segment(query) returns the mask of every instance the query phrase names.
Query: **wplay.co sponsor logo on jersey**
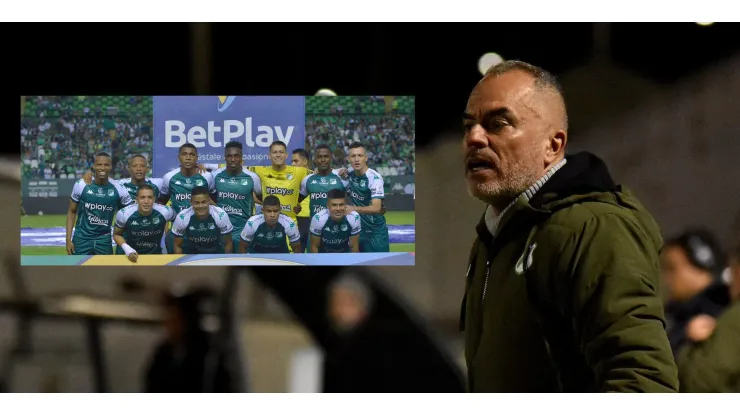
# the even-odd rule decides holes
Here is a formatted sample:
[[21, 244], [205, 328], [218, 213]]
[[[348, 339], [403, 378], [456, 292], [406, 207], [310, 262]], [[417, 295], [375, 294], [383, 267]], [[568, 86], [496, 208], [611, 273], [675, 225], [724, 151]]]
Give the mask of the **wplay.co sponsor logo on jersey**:
[[219, 103], [217, 108], [219, 112], [221, 112], [225, 111], [230, 107], [234, 100], [235, 100], [236, 96], [218, 96]]

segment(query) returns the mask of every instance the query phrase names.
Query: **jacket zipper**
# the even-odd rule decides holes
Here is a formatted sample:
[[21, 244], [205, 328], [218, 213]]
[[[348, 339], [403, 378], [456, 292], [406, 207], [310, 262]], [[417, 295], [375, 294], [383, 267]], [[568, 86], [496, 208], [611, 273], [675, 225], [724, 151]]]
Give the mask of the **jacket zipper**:
[[490, 260], [487, 260], [486, 267], [486, 272], [484, 282], [484, 286], [482, 296], [481, 304], [483, 304], [485, 300], [487, 288], [488, 278], [489, 280], [490, 268]]

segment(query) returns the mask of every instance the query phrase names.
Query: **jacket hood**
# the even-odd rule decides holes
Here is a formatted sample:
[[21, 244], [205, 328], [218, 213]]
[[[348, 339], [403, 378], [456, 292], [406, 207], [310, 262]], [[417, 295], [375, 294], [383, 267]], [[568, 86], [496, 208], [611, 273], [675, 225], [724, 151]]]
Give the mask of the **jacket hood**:
[[659, 226], [639, 200], [628, 190], [622, 186], [615, 183], [605, 163], [597, 156], [588, 152], [580, 152], [566, 155], [567, 163], [553, 175], [529, 201], [529, 205], [536, 210], [551, 212], [583, 202], [599, 202], [616, 205], [629, 210], [636, 221], [640, 223], [642, 229], [646, 232], [656, 248], [660, 250], [663, 244]]

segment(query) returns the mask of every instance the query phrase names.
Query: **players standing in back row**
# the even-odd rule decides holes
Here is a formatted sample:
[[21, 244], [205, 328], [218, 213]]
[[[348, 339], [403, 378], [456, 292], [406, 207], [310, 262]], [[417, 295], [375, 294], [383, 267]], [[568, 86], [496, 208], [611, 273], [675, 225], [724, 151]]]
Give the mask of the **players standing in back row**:
[[67, 253], [71, 255], [104, 255], [113, 254], [113, 248], [111, 240], [111, 229], [116, 211], [133, 203], [126, 189], [114, 181], [109, 181], [109, 175], [112, 168], [111, 156], [106, 153], [99, 153], [95, 158], [93, 169], [96, 173], [95, 181], [88, 185], [82, 180], [78, 180], [74, 185], [67, 215], [66, 228], [66, 243]]
[[348, 192], [352, 204], [346, 207], [347, 214], [354, 211], [360, 214], [362, 229], [360, 240], [360, 252], [390, 252], [388, 229], [384, 213], [384, 183], [380, 174], [367, 166], [367, 156], [364, 146], [357, 141], [350, 145], [349, 160], [353, 170], [349, 172], [349, 179]]
[[[193, 189], [199, 187], [206, 187], [210, 192], [214, 192], [214, 187], [213, 176], [208, 172], [199, 173], [197, 164], [198, 154], [196, 147], [190, 143], [186, 143], [180, 147], [178, 157], [180, 163], [180, 167], [172, 170], [164, 175], [159, 201], [160, 204], [165, 205], [171, 201], [172, 210], [177, 214], [191, 206], [191, 198]], [[174, 253], [174, 235], [171, 229], [166, 238], [166, 245], [168, 253]], [[214, 203], [209, 197], [209, 204]]]

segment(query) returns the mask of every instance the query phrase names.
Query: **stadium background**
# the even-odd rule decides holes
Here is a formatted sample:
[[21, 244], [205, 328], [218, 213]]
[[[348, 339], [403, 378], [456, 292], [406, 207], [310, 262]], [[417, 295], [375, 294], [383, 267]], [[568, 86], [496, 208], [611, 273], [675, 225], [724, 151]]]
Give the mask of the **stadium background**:
[[[26, 98], [26, 108], [21, 123], [23, 202], [25, 213], [21, 218], [21, 242], [23, 255], [66, 255], [64, 244], [64, 230], [67, 206], [72, 184], [92, 165], [95, 153], [102, 151], [110, 152], [113, 158], [113, 178], [128, 178], [127, 158], [140, 152], [152, 161], [152, 139], [153, 101], [151, 96], [35, 96]], [[384, 177], [388, 221], [392, 252], [415, 252], [413, 235], [415, 220], [413, 199], [415, 166], [414, 125], [415, 97], [371, 96], [346, 97], [306, 96], [306, 128], [305, 147], [309, 152], [319, 144], [328, 144], [334, 151], [333, 167], [347, 166], [346, 158], [351, 142], [360, 141], [366, 145], [369, 159], [367, 163]]]

